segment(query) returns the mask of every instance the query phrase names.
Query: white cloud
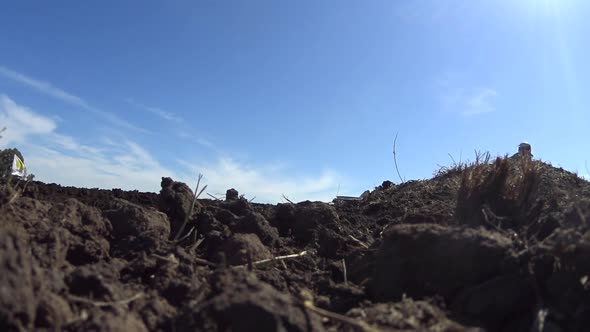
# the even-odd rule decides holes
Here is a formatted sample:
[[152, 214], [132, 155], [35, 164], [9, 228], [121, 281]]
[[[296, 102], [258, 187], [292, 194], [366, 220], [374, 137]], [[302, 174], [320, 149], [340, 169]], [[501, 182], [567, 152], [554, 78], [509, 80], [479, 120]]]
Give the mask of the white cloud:
[[498, 93], [495, 89], [488, 87], [465, 87], [465, 84], [461, 84], [460, 75], [453, 75], [449, 74], [445, 78], [437, 80], [437, 88], [442, 108], [446, 112], [458, 113], [464, 115], [474, 115], [494, 112], [496, 109], [494, 103]]
[[315, 176], [293, 175], [284, 164], [270, 163], [266, 165], [254, 167], [240, 163], [230, 158], [220, 158], [214, 161], [193, 163], [179, 160], [173, 167], [167, 163], [165, 167], [146, 149], [136, 142], [130, 141], [119, 142], [105, 137], [98, 144], [92, 145], [81, 144], [79, 140], [74, 137], [59, 133], [56, 122], [16, 103], [6, 96], [0, 96], [0, 120], [10, 128], [2, 134], [1, 144], [18, 147], [24, 155], [28, 169], [40, 181], [58, 183], [62, 185], [92, 188], [135, 190], [150, 192], [159, 192], [161, 177], [171, 177], [178, 181], [183, 181], [193, 187], [198, 172], [205, 175], [203, 184], [208, 184], [207, 193], [223, 193], [230, 188], [235, 188], [250, 198], [256, 196], [256, 202], [279, 202], [283, 193], [293, 201], [308, 200], [317, 200], [330, 201], [335, 196], [342, 178], [330, 171], [325, 171]]
[[135, 142], [115, 143], [111, 145], [91, 146], [80, 144], [76, 138], [58, 133], [56, 122], [52, 119], [39, 114], [24, 106], [18, 104], [7, 96], [0, 94], [0, 125], [7, 128], [2, 134], [0, 141], [0, 147], [17, 147], [24, 155], [29, 172], [35, 174], [38, 180], [82, 187], [121, 188], [130, 190], [157, 191], [162, 176], [176, 176], [173, 172], [163, 167], [144, 149]]
[[[138, 190], [148, 192], [159, 192], [161, 176], [176, 176], [173, 172], [162, 167], [151, 156], [135, 155], [136, 151], [127, 151], [128, 155], [118, 155], [110, 156], [104, 153], [97, 153], [93, 155], [67, 155], [60, 151], [40, 146], [30, 147], [25, 156], [27, 166], [31, 172], [35, 174], [37, 179], [47, 182], [53, 182], [61, 184], [80, 187], [109, 189], [114, 188], [121, 188], [127, 190]], [[148, 165], [141, 164], [140, 160], [146, 161], [145, 157], [150, 161]]]
[[26, 140], [28, 136], [35, 135], [49, 134], [53, 132], [56, 127], [55, 121], [51, 119], [33, 112], [29, 109], [23, 106], [18, 105], [6, 95], [0, 95], [0, 126], [7, 128], [2, 134], [2, 139], [0, 139], [0, 147], [4, 147], [8, 145]]
[[[330, 201], [335, 197], [341, 177], [330, 171], [325, 171], [316, 176], [285, 176], [284, 173], [290, 173], [284, 168], [277, 169], [276, 165], [251, 167], [247, 165], [242, 165], [230, 158], [221, 158], [213, 163], [198, 163], [194, 164], [184, 161], [178, 163], [185, 165], [194, 174], [203, 173], [205, 182], [208, 186], [207, 193], [223, 193], [230, 188], [234, 188], [249, 198], [256, 196], [256, 202], [279, 202], [283, 194], [293, 201], [310, 200]], [[192, 180], [191, 187], [197, 176]]]
[[222, 158], [210, 163], [194, 164], [179, 161], [178, 166], [186, 166], [191, 172], [179, 172], [163, 166], [148, 152], [134, 142], [126, 142], [127, 149], [124, 154], [109, 155], [104, 153], [97, 153], [93, 155], [67, 155], [59, 151], [44, 147], [33, 147], [25, 157], [27, 165], [39, 180], [80, 187], [112, 189], [117, 188], [150, 192], [159, 192], [161, 177], [165, 176], [187, 183], [193, 190], [198, 173], [205, 174], [201, 186], [208, 184], [206, 192], [214, 194], [224, 194], [227, 189], [234, 188], [250, 198], [256, 197], [255, 202], [264, 202], [275, 203], [280, 202], [283, 194], [293, 201], [310, 200], [330, 201], [335, 197], [340, 177], [328, 170], [315, 177], [292, 177], [280, 175], [276, 172], [268, 173], [269, 168], [263, 166], [256, 169], [238, 163], [232, 159]]
[[41, 93], [52, 97], [64, 102], [81, 108], [99, 116], [111, 123], [120, 127], [136, 131], [136, 132], [149, 133], [149, 131], [134, 125], [124, 120], [112, 113], [103, 111], [91, 106], [91, 105], [82, 98], [67, 92], [47, 82], [32, 78], [28, 76], [2, 66], [0, 66], [0, 75], [34, 89]]

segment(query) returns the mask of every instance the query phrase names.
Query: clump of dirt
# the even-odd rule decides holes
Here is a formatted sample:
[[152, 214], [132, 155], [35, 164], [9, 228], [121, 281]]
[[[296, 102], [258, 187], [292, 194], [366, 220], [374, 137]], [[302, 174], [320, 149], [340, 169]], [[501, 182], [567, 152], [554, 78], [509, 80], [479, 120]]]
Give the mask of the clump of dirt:
[[324, 331], [320, 318], [307, 312], [303, 306], [291, 295], [277, 290], [271, 286], [259, 280], [254, 274], [242, 269], [224, 270], [214, 271], [209, 280], [211, 291], [205, 299], [199, 303], [195, 303], [186, 316], [181, 319], [181, 324], [177, 327], [182, 330], [215, 331]]
[[[170, 228], [173, 234], [177, 234], [184, 223], [190, 217], [188, 214], [191, 209], [193, 198], [193, 194], [190, 188], [185, 183], [173, 181], [171, 178], [162, 178], [161, 185], [162, 188], [159, 195], [159, 203], [158, 208], [167, 215], [170, 221]], [[192, 209], [192, 213], [198, 213], [201, 204], [196, 203], [196, 207]]]
[[480, 283], [495, 275], [502, 275], [511, 271], [517, 271], [516, 247], [510, 238], [486, 229], [477, 229], [454, 226], [446, 227], [434, 224], [401, 224], [392, 226], [383, 234], [383, 241], [375, 256], [375, 266], [371, 280], [370, 289], [374, 298], [381, 300], [399, 300], [404, 295], [421, 298], [427, 296], [439, 295], [451, 299], [460, 290]]
[[0, 277], [0, 321], [4, 330], [23, 330], [32, 328], [35, 320], [35, 312], [39, 301], [35, 295], [35, 287], [34, 264], [30, 253], [30, 249], [26, 244], [27, 235], [21, 230], [14, 228], [0, 229], [0, 266], [2, 270]]
[[[540, 161], [514, 158], [481, 159], [472, 164], [443, 170], [432, 179], [394, 184], [388, 180], [356, 201], [306, 202], [273, 205], [252, 203], [230, 187], [224, 200], [199, 199], [192, 213], [188, 215], [194, 194], [186, 184], [163, 177], [159, 193], [75, 188], [37, 182], [0, 181], [0, 331], [54, 330], [135, 331], [252, 331], [585, 331], [590, 322], [590, 183], [572, 173]], [[175, 237], [185, 222], [182, 236]]]
[[273, 257], [270, 251], [260, 240], [256, 234], [250, 234], [252, 233], [244, 234], [238, 233], [229, 238], [223, 243], [219, 249], [224, 256], [227, 264], [234, 265], [242, 265], [253, 262], [271, 258]]

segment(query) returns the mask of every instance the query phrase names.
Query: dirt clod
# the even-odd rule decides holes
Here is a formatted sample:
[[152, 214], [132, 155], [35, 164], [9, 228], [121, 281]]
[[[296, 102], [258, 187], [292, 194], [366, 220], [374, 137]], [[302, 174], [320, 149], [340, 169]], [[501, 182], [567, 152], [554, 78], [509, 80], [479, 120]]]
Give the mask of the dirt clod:
[[213, 291], [204, 302], [197, 304], [185, 318], [180, 321], [179, 329], [187, 329], [209, 331], [251, 331], [255, 330], [264, 331], [323, 331], [321, 320], [317, 315], [306, 311], [293, 296], [279, 292], [267, 284], [260, 281], [254, 276], [244, 271], [238, 270], [222, 270], [214, 274], [210, 281], [213, 287]]
[[[158, 207], [160, 211], [165, 213], [169, 218], [171, 227], [170, 228], [171, 234], [176, 234], [187, 218], [191, 216], [187, 216], [193, 201], [193, 194], [189, 186], [184, 183], [173, 181], [171, 178], [163, 177], [161, 183], [161, 190], [160, 190]], [[197, 203], [191, 212], [194, 214], [198, 213], [200, 209], [200, 204]]]
[[221, 245], [220, 250], [225, 255], [227, 264], [234, 265], [241, 265], [265, 259], [270, 259], [272, 255], [265, 245], [264, 246], [256, 234], [236, 234], [228, 239]]
[[130, 236], [141, 236], [143, 235], [157, 238], [165, 241], [170, 235], [170, 226], [167, 216], [159, 211], [147, 209], [124, 200], [116, 199], [116, 209], [105, 211], [104, 216], [111, 221], [113, 229], [113, 236], [117, 239], [124, 238]]

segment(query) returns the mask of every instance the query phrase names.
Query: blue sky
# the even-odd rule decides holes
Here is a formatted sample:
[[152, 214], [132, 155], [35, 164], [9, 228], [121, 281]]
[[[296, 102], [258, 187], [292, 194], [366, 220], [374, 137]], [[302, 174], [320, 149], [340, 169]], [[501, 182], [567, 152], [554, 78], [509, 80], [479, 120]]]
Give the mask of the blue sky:
[[447, 1], [310, 1], [202, 1], [103, 1], [95, 3], [75, 1], [17, 1], [4, 4], [0, 16], [0, 127], [6, 126], [0, 147], [17, 147], [23, 152], [28, 168], [39, 180], [67, 185], [158, 191], [162, 175], [194, 184], [197, 173], [202, 172], [210, 194], [224, 193], [230, 186], [261, 202], [278, 202], [283, 194], [294, 200], [329, 200], [337, 194], [357, 195], [387, 179], [399, 182], [394, 167], [392, 149], [396, 132], [399, 170], [406, 180], [430, 178], [439, 165], [449, 165], [453, 159], [472, 159], [474, 150], [489, 151], [494, 155], [515, 152], [520, 141], [530, 141], [535, 157], [588, 176], [590, 130], [590, 98], [584, 87], [590, 86], [590, 45], [588, 41], [590, 2], [578, 0]]

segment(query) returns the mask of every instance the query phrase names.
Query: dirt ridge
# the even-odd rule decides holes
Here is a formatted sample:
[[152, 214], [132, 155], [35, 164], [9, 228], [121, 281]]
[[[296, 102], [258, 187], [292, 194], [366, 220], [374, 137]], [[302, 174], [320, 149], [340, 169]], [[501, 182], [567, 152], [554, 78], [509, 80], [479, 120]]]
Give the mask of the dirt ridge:
[[[199, 199], [191, 216], [186, 215], [194, 193], [185, 184], [163, 177], [161, 193], [74, 188], [35, 181], [15, 189], [15, 183], [0, 182], [0, 331], [58, 330], [133, 331], [354, 331], [358, 330], [409, 331], [584, 331], [590, 324], [590, 183], [572, 173], [543, 162], [498, 158], [443, 172], [431, 179], [396, 184], [386, 181], [361, 201], [325, 203], [306, 202], [271, 205], [251, 203], [234, 193], [225, 200]], [[188, 222], [181, 243], [172, 241], [184, 220]]]

